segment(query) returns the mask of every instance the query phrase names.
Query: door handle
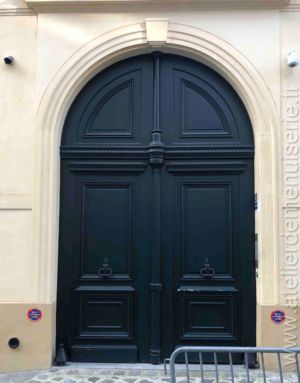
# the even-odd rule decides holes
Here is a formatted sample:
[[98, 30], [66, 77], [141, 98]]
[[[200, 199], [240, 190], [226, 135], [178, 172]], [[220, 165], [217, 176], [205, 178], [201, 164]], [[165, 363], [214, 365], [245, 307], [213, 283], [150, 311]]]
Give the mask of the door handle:
[[113, 272], [112, 268], [109, 265], [107, 257], [106, 259], [105, 257], [102, 267], [98, 269], [98, 274], [100, 278], [110, 278], [112, 276]]
[[208, 258], [205, 258], [204, 262], [203, 267], [200, 271], [201, 276], [207, 279], [210, 279], [214, 277], [215, 275], [215, 271], [213, 267], [209, 264]]

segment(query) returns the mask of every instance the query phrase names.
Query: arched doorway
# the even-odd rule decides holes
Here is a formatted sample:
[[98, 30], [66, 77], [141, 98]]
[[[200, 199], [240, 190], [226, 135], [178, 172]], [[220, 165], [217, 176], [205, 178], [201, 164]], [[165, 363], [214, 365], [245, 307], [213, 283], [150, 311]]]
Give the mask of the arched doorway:
[[255, 341], [255, 297], [253, 171], [254, 144], [250, 121], [242, 102], [231, 86], [218, 74], [211, 69], [190, 59], [168, 54], [153, 53], [128, 59], [111, 66], [92, 79], [82, 90], [72, 105], [66, 119], [61, 142], [61, 189], [58, 294], [57, 339], [65, 343], [73, 361], [109, 362], [134, 361], [157, 363], [168, 356], [177, 345], [253, 345]]

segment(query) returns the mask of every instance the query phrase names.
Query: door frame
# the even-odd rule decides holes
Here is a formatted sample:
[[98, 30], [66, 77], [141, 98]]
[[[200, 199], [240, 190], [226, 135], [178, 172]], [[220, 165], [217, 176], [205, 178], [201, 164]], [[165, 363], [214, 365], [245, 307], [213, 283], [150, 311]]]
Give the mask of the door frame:
[[[257, 280], [257, 303], [275, 304], [279, 295], [278, 270], [279, 256], [278, 207], [279, 185], [277, 181], [278, 167], [277, 161], [279, 142], [276, 134], [279, 130], [279, 120], [272, 95], [259, 72], [248, 59], [232, 46], [219, 37], [194, 27], [165, 21], [167, 28], [161, 30], [161, 35], [156, 36], [157, 41], [153, 41], [149, 22], [145, 23], [126, 26], [101, 35], [77, 51], [58, 71], [49, 85], [38, 107], [36, 122], [36, 149], [35, 158], [36, 168], [34, 206], [34, 250], [37, 302], [51, 304], [53, 309], [52, 324], [55, 328], [55, 308], [57, 281], [59, 218], [60, 163], [59, 148], [65, 117], [72, 102], [82, 87], [97, 73], [113, 63], [128, 57], [150, 52], [159, 47], [161, 51], [189, 57], [210, 66], [230, 82], [243, 101], [251, 120], [255, 142], [255, 190], [259, 197], [259, 208], [256, 212], [256, 231], [259, 239], [257, 252], [265, 254], [259, 260], [259, 275], [264, 275], [264, 280], [259, 276]], [[54, 350], [55, 340], [55, 332], [54, 330], [51, 346]], [[262, 344], [258, 335], [257, 344]], [[260, 322], [255, 324], [259, 328]]]

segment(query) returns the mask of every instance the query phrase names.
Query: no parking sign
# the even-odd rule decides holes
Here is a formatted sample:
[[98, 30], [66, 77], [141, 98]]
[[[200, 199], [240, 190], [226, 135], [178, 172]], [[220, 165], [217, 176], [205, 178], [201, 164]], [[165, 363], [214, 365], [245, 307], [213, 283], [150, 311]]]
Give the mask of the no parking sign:
[[42, 316], [42, 311], [40, 309], [36, 308], [30, 308], [27, 313], [27, 317], [30, 321], [35, 322], [41, 320]]
[[276, 324], [280, 324], [284, 322], [286, 318], [286, 315], [284, 311], [280, 310], [276, 310], [271, 313], [271, 318], [272, 322]]

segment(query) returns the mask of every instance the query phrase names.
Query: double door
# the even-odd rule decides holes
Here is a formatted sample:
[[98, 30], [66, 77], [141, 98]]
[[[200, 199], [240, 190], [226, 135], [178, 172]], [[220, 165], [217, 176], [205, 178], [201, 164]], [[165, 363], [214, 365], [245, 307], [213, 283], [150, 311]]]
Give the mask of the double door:
[[209, 68], [185, 58], [155, 53], [130, 59], [113, 66], [97, 76], [81, 91], [71, 108], [66, 120], [62, 141], [61, 156], [61, 210], [58, 291], [57, 341], [65, 343], [71, 360], [86, 362], [144, 362], [159, 363], [170, 354], [175, 347], [182, 345], [252, 345], [255, 341], [255, 290], [253, 244], [254, 235], [253, 204], [253, 153], [251, 128], [247, 114], [240, 100], [228, 83]]

